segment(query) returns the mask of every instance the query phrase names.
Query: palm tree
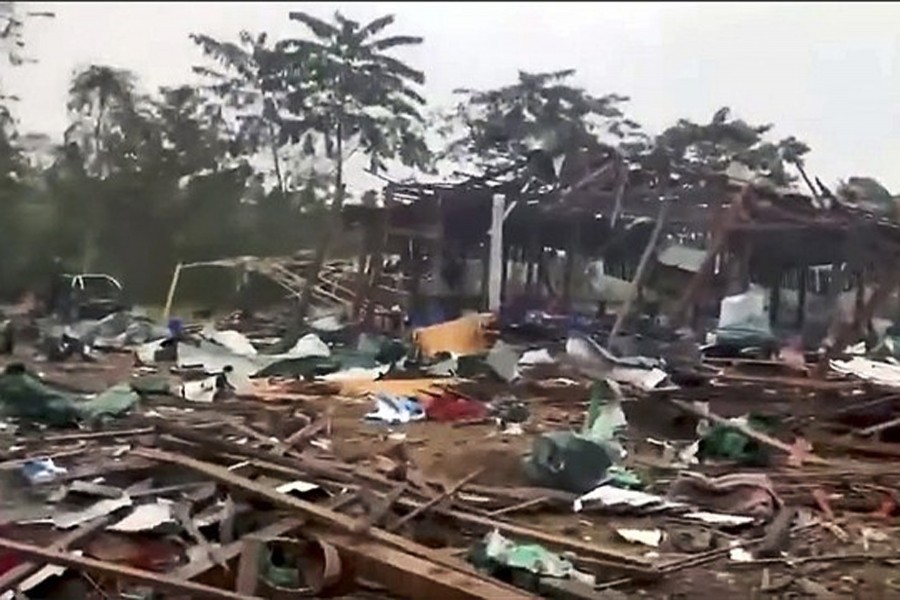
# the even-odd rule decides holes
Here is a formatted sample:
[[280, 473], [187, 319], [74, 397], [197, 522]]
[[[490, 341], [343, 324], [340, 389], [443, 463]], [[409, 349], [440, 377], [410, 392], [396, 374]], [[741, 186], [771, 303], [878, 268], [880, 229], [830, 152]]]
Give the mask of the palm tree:
[[427, 146], [416, 128], [425, 121], [418, 109], [426, 103], [416, 88], [424, 83], [425, 75], [388, 53], [394, 49], [422, 44], [422, 37], [381, 34], [396, 21], [393, 15], [386, 15], [363, 25], [336, 12], [332, 23], [303, 12], [291, 12], [288, 17], [305, 25], [313, 40], [289, 40], [282, 43], [280, 48], [317, 57], [317, 90], [312, 94], [308, 88], [292, 96], [292, 111], [303, 116], [298, 132], [308, 138], [315, 132], [324, 137], [325, 153], [335, 161], [334, 179], [335, 193], [329, 224], [317, 246], [307, 283], [298, 308], [297, 327], [306, 313], [317, 278], [332, 238], [339, 223], [340, 212], [345, 197], [344, 174], [345, 147], [352, 139], [368, 157], [372, 172], [385, 169], [384, 159], [397, 158], [406, 165], [426, 167], [430, 158]]
[[135, 98], [134, 94], [135, 76], [129, 71], [103, 65], [92, 65], [75, 75], [69, 90], [68, 110], [77, 117], [66, 133], [69, 138], [87, 121], [91, 122], [91, 134], [81, 133], [84, 142], [91, 147], [93, 174], [101, 178], [106, 176], [107, 161], [104, 155], [103, 140], [104, 136], [114, 124], [111, 117], [132, 114], [135, 108]]
[[[102, 181], [108, 176], [111, 156], [106, 145], [113, 130], [135, 115], [134, 75], [129, 71], [103, 65], [92, 65], [75, 75], [69, 90], [68, 109], [74, 118], [65, 135], [67, 142], [72, 142], [74, 138], [79, 138], [87, 162], [86, 171], [98, 181]], [[98, 198], [86, 198], [83, 214], [85, 223], [82, 253], [82, 270], [88, 270], [96, 254], [97, 239], [96, 222]]]
[[[193, 67], [195, 72], [211, 79], [214, 83], [209, 87], [230, 108], [237, 111], [240, 124], [236, 139], [240, 146], [252, 152], [266, 145], [271, 154], [278, 190], [283, 197], [286, 192], [283, 170], [278, 151], [283, 141], [282, 128], [284, 124], [281, 114], [288, 78], [293, 75], [299, 82], [303, 77], [298, 71], [298, 66], [304, 63], [298, 53], [289, 56], [268, 45], [267, 33], [254, 35], [242, 30], [239, 37], [239, 43], [223, 42], [202, 34], [191, 34], [191, 39], [200, 46], [204, 54], [221, 64], [226, 69], [222, 71], [200, 66]], [[291, 59], [293, 72], [287, 70], [286, 57]]]
[[622, 139], [636, 133], [639, 128], [638, 124], [626, 118], [619, 106], [629, 98], [614, 93], [598, 97], [568, 83], [576, 72], [572, 69], [545, 73], [519, 72], [516, 83], [485, 91], [461, 89], [455, 91], [464, 97], [445, 121], [444, 134], [449, 138], [462, 126], [461, 135], [450, 141], [446, 154], [471, 157], [487, 168], [499, 168], [538, 150], [553, 158], [584, 148], [599, 148], [598, 134], [608, 133]]

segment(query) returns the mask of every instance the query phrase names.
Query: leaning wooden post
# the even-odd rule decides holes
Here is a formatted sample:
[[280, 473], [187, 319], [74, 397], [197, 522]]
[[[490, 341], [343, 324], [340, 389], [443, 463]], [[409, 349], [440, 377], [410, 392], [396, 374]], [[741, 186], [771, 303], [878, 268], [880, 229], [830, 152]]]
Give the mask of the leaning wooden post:
[[176, 266], [173, 275], [167, 294], [166, 301], [163, 313], [163, 319], [168, 320], [170, 316], [176, 289], [179, 281], [180, 275], [183, 265], [183, 263], [179, 261]]
[[625, 302], [621, 306], [607, 342], [607, 348], [612, 347], [612, 342], [620, 331], [630, 311], [648, 270], [648, 265], [656, 247], [667, 217], [671, 201], [665, 200], [662, 204], [652, 233], [640, 259], [632, 284]]
[[698, 270], [689, 283], [672, 314], [674, 327], [679, 327], [684, 323], [688, 311], [696, 301], [697, 297], [712, 277], [717, 255], [725, 248], [732, 230], [740, 219], [745, 195], [750, 194], [748, 186], [737, 199], [727, 208], [722, 221], [714, 231], [711, 242], [703, 262]]

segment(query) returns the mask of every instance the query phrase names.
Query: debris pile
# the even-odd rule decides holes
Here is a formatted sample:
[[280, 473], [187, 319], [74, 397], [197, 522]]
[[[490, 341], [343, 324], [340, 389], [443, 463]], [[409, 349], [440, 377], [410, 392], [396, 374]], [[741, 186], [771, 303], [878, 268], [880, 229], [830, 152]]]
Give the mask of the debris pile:
[[[829, 565], [853, 562], [889, 568], [899, 556], [888, 524], [898, 509], [890, 458], [900, 452], [888, 441], [870, 441], [899, 427], [890, 412], [897, 397], [890, 364], [861, 357], [832, 361], [830, 374], [820, 379], [778, 360], [709, 359], [672, 365], [660, 359], [614, 356], [588, 334], [572, 333], [566, 341], [521, 344], [492, 329], [489, 315], [475, 315], [417, 330], [408, 340], [343, 331], [308, 331], [285, 353], [274, 353], [234, 330], [197, 327], [122, 340], [134, 359], [107, 348], [91, 361], [36, 362], [16, 351], [0, 376], [4, 444], [0, 597], [147, 597], [155, 591], [171, 597], [243, 598], [368, 593], [391, 597], [607, 597], [613, 590], [663, 596], [705, 570], [714, 569], [717, 578], [752, 585], [762, 592], [855, 593], [874, 582], [827, 578]], [[93, 372], [91, 384], [120, 375], [104, 389], [63, 389], [74, 368]], [[850, 425], [878, 414], [892, 418], [862, 427]]]
[[333, 316], [310, 319], [305, 330], [289, 335], [266, 316], [192, 325], [171, 318], [165, 325], [121, 310], [98, 321], [42, 326], [38, 343], [16, 343], [0, 360], [0, 478], [0, 598], [226, 598], [337, 597], [477, 599], [671, 597], [703, 598], [728, 594], [894, 597], [893, 570], [900, 558], [898, 483], [900, 375], [892, 326], [873, 343], [856, 346], [864, 332], [836, 332], [817, 354], [803, 340], [772, 325], [763, 293], [750, 287], [721, 301], [718, 317], [704, 329], [697, 318], [689, 331], [658, 320], [637, 336], [617, 319], [543, 309], [542, 316], [474, 313], [398, 333]]

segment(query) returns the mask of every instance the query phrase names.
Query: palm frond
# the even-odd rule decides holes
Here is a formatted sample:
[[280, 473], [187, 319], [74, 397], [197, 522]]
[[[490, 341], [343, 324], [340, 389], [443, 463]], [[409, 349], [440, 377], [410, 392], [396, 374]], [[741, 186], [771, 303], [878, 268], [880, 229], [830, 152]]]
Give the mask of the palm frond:
[[372, 41], [364, 46], [368, 49], [382, 51], [401, 46], [418, 45], [423, 43], [424, 38], [416, 36], [408, 36], [398, 35]]
[[395, 16], [390, 14], [383, 16], [375, 19], [367, 24], [361, 29], [360, 34], [367, 38], [376, 35], [383, 30], [395, 22]]
[[421, 85], [425, 83], [425, 75], [423, 72], [413, 68], [401, 61], [392, 57], [384, 55], [379, 55], [374, 58], [375, 62], [383, 66], [394, 74], [412, 81], [417, 84]]
[[251, 77], [253, 73], [252, 55], [236, 44], [229, 42], [222, 42], [205, 35], [197, 34], [191, 34], [190, 39], [200, 46], [204, 54], [217, 61], [225, 66], [233, 69], [238, 72], [244, 77]]
[[325, 39], [338, 36], [339, 30], [328, 22], [301, 11], [293, 11], [289, 13], [289, 19], [302, 23], [317, 37], [321, 39]]

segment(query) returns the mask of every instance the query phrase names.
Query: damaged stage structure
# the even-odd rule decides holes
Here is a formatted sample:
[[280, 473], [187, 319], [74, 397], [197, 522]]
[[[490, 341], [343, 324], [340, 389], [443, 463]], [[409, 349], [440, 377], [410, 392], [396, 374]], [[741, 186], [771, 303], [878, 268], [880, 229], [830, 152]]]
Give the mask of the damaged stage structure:
[[[133, 313], [115, 313], [97, 321], [51, 324], [10, 309], [8, 332], [39, 331], [36, 344], [24, 336], [0, 358], [0, 437], [0, 598], [251, 598], [562, 599], [756, 597], [900, 597], [894, 571], [900, 556], [900, 471], [892, 461], [900, 452], [900, 330], [894, 326], [900, 227], [890, 218], [820, 192], [813, 196], [719, 176], [704, 186], [656, 187], [606, 155], [600, 160], [572, 159], [550, 178], [534, 156], [506, 170], [452, 185], [388, 184], [383, 206], [346, 206], [342, 226], [363, 229], [360, 258], [329, 263], [314, 275], [307, 257], [229, 259], [177, 266], [167, 297], [164, 324]], [[186, 268], [244, 269], [275, 281], [287, 294], [286, 308], [182, 325], [177, 318], [176, 288]], [[288, 345], [290, 310], [311, 280], [319, 310]], [[47, 347], [77, 348], [48, 356]]]

